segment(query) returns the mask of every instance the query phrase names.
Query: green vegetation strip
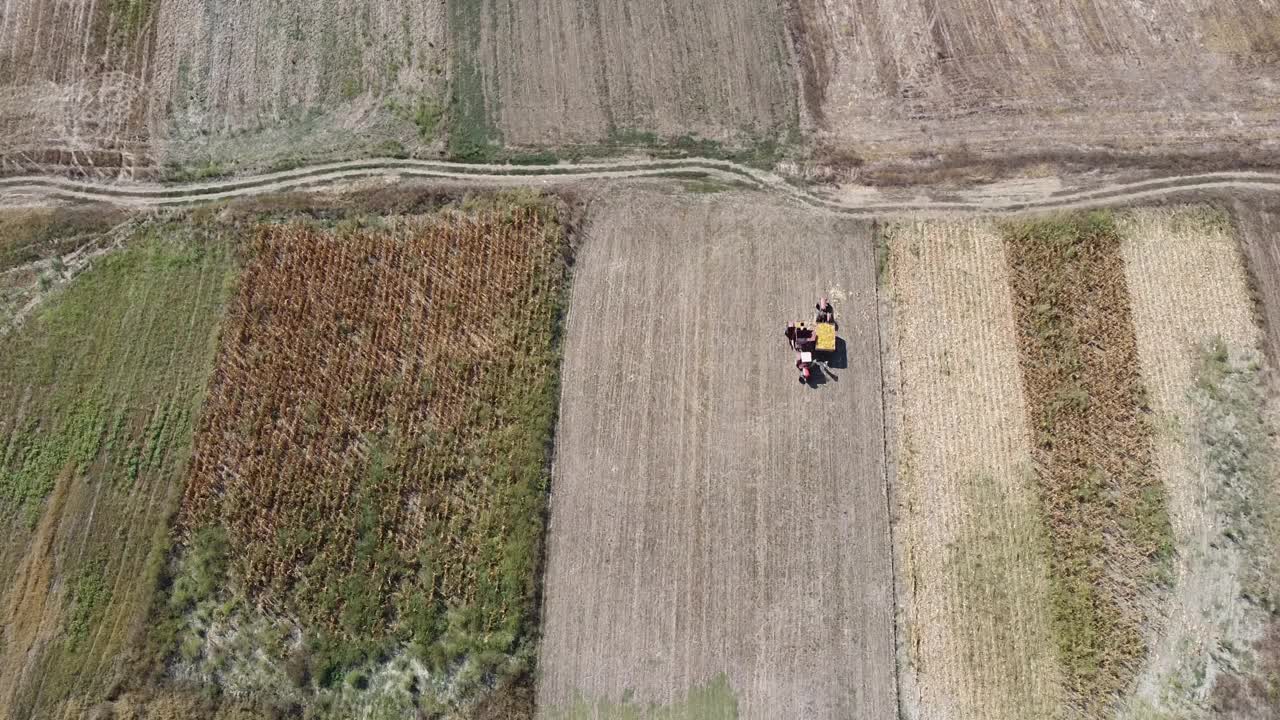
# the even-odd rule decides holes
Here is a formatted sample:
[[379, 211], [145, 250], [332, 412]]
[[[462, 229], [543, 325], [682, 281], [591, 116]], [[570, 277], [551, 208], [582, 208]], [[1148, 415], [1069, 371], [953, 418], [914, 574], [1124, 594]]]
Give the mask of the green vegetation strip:
[[714, 678], [705, 685], [692, 688], [683, 699], [667, 704], [635, 702], [630, 691], [618, 702], [602, 699], [593, 699], [579, 695], [568, 707], [547, 709], [548, 720], [736, 720], [739, 714], [738, 699], [730, 685], [727, 676], [722, 673]]
[[[134, 630], [142, 628], [167, 552], [168, 523], [189, 452], [193, 422], [213, 359], [214, 338], [235, 266], [230, 245], [207, 235], [201, 227], [160, 222], [142, 227], [123, 249], [103, 257], [64, 290], [49, 297], [40, 312], [0, 343], [0, 524], [7, 542], [0, 555], [4, 607], [18, 616], [6, 635], [11, 644], [0, 644], [0, 674], [24, 666], [10, 709], [15, 717], [51, 717], [55, 705], [72, 696], [101, 699], [111, 685], [131, 677]], [[48, 234], [36, 247], [61, 247], [63, 237], [84, 234], [88, 225], [51, 218], [26, 218]], [[48, 592], [23, 592], [46, 582]], [[45, 639], [32, 644], [37, 626]]]
[[1071, 702], [1087, 717], [1103, 717], [1118, 694], [1128, 688], [1145, 654], [1152, 596], [1161, 584], [1172, 542], [1164, 491], [1153, 471], [1152, 430], [1148, 421], [1118, 233], [1110, 213], [1100, 212], [1004, 225], [1025, 392], [1031, 417], [1041, 505], [1049, 536], [1054, 630]]

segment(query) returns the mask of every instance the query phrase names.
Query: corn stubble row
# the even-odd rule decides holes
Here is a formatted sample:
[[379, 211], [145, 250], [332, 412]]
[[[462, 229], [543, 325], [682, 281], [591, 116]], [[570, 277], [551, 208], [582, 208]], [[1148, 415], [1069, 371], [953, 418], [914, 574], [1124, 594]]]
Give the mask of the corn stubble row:
[[1060, 657], [1065, 663], [1068, 689], [1085, 717], [1104, 716], [1111, 698], [1129, 684], [1145, 651], [1145, 631], [1151, 620], [1143, 598], [1151, 590], [1167, 524], [1159, 478], [1154, 475], [1152, 430], [1145, 414], [1146, 403], [1118, 233], [1106, 216], [1071, 221], [1066, 226], [1051, 223], [1007, 230], [1011, 288], [1018, 328], [1024, 390], [1032, 423], [1040, 502], [1052, 546], [1051, 572], [1055, 579], [1054, 609]]
[[[233, 573], [244, 589], [265, 605], [318, 614], [310, 619], [337, 629], [342, 585], [356, 574], [392, 605], [410, 589], [455, 605], [475, 602], [478, 587], [498, 576], [505, 527], [497, 503], [515, 476], [492, 471], [501, 449], [486, 440], [517, 422], [494, 399], [551, 373], [555, 307], [562, 280], [558, 225], [546, 208], [523, 208], [403, 223], [390, 230], [323, 231], [301, 224], [265, 227], [257, 235], [225, 328], [178, 523], [185, 536], [210, 523], [226, 526], [234, 552]], [[512, 608], [489, 607], [494, 620]]]

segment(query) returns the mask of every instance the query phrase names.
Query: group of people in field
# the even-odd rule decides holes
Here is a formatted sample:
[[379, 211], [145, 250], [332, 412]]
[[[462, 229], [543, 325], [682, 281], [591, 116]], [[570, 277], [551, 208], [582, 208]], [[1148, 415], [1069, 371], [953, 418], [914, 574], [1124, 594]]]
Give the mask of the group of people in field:
[[[799, 373], [799, 381], [806, 384], [811, 378], [812, 353], [816, 347], [817, 337], [816, 328], [803, 322], [788, 322], [784, 333], [790, 346], [796, 353], [796, 366]], [[822, 323], [829, 323], [836, 325], [834, 309], [828, 298], [824, 297], [815, 304], [815, 320], [813, 326]]]

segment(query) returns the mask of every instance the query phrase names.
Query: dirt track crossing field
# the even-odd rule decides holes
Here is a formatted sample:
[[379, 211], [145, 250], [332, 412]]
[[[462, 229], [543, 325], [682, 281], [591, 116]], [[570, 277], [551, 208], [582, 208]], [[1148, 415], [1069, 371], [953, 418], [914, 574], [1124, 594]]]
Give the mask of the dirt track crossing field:
[[[551, 718], [580, 694], [585, 703], [619, 700], [630, 690], [635, 703], [671, 703], [725, 672], [742, 717], [886, 718], [895, 716], [892, 623], [892, 575], [883, 462], [882, 402], [871, 225], [801, 213], [756, 195], [719, 195], [692, 200], [639, 191], [597, 209], [579, 253], [567, 330], [561, 413], [552, 493], [539, 706]], [[847, 360], [832, 379], [814, 389], [799, 385], [781, 332], [787, 319], [801, 316], [822, 293], [829, 293], [840, 315]]]

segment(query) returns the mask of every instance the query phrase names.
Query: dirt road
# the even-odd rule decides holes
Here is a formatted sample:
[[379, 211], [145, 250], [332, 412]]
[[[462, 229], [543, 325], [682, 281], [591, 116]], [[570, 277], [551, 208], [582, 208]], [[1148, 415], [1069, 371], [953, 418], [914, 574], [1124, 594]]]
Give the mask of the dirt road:
[[1234, 171], [1167, 175], [1135, 180], [1113, 180], [1068, 186], [1058, 183], [994, 183], [965, 190], [948, 190], [935, 197], [922, 187], [897, 192], [866, 186], [843, 186], [838, 193], [819, 193], [789, 183], [779, 175], [727, 161], [696, 157], [683, 159], [625, 160], [532, 167], [502, 164], [463, 163], [387, 158], [327, 163], [225, 180], [178, 183], [110, 182], [72, 179], [56, 175], [29, 175], [0, 178], [0, 207], [56, 205], [64, 201], [91, 201], [131, 207], [182, 206], [303, 189], [343, 190], [357, 183], [393, 183], [420, 178], [469, 183], [486, 187], [499, 185], [544, 188], [557, 184], [589, 183], [598, 189], [599, 181], [651, 178], [711, 180], [712, 188], [735, 184], [768, 191], [797, 204], [826, 209], [852, 217], [875, 218], [902, 216], [1015, 213], [1103, 207], [1209, 191], [1244, 191], [1275, 192], [1280, 189], [1280, 172]]
[[[742, 717], [883, 718], [895, 716], [892, 575], [886, 495], [873, 249], [870, 225], [797, 212], [755, 193], [691, 199], [639, 191], [595, 210], [578, 257], [567, 335], [560, 424], [553, 483], [539, 705], [549, 717], [578, 697], [580, 705], [619, 700], [629, 690], [635, 703], [672, 703], [724, 672]], [[824, 384], [800, 386], [782, 332], [786, 320], [803, 316], [822, 293], [830, 295], [839, 312], [846, 351]]]

